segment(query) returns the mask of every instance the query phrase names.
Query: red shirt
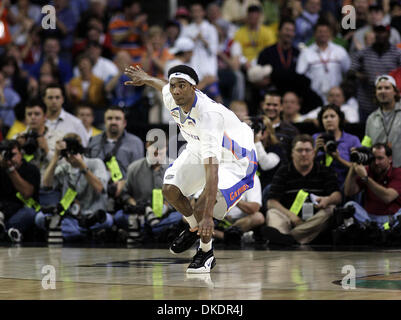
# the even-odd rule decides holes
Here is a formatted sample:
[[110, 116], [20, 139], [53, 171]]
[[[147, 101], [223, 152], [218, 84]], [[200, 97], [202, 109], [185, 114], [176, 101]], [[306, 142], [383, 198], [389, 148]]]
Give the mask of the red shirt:
[[371, 214], [380, 215], [392, 215], [396, 213], [401, 207], [401, 168], [393, 168], [391, 165], [390, 168], [385, 176], [378, 180], [373, 177], [373, 173], [372, 173], [367, 166], [368, 176], [373, 179], [377, 182], [377, 183], [386, 188], [392, 188], [398, 192], [399, 196], [395, 200], [388, 204], [386, 204], [378, 197], [374, 193], [370, 188], [366, 187], [361, 181], [359, 177], [357, 177], [357, 182], [360, 187], [365, 190], [365, 196], [364, 207], [367, 212]]

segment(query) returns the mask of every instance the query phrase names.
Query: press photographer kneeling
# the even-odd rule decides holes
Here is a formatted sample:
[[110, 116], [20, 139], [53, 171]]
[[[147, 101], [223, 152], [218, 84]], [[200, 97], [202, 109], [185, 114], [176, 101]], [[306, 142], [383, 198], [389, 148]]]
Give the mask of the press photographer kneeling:
[[[43, 183], [44, 187], [51, 187], [56, 190], [60, 190], [62, 197], [60, 204], [62, 203], [62, 209], [56, 211], [57, 214], [61, 214], [63, 217], [61, 221], [61, 229], [64, 240], [79, 240], [84, 239], [91, 235], [97, 237], [104, 233], [104, 230], [112, 227], [113, 220], [110, 214], [106, 213], [107, 196], [106, 191], [109, 175], [102, 160], [97, 158], [90, 159], [83, 156], [84, 150], [82, 146], [80, 137], [77, 134], [69, 133], [63, 139], [56, 142], [56, 147], [54, 156], [44, 174]], [[38, 227], [45, 230], [48, 213], [39, 212], [35, 218], [35, 222]], [[60, 157], [67, 161], [59, 161]]]
[[[351, 197], [364, 190], [363, 205], [351, 200], [345, 204], [345, 207], [352, 206], [356, 209], [353, 217], [357, 223], [356, 225], [365, 228], [372, 224], [376, 224], [378, 229], [383, 230], [390, 230], [397, 226], [399, 222], [397, 218], [401, 213], [401, 168], [394, 168], [392, 165], [392, 150], [387, 144], [379, 143], [375, 143], [372, 147], [370, 156], [368, 152], [355, 151], [351, 156], [352, 165], [345, 180], [344, 191], [346, 196]], [[342, 226], [343, 229], [351, 229], [355, 228], [355, 224], [348, 223], [348, 226]]]

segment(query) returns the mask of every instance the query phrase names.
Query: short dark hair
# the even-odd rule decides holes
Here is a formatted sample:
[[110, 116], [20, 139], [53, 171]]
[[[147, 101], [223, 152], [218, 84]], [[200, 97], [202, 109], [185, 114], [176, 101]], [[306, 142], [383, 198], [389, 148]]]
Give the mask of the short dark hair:
[[250, 5], [247, 9], [247, 13], [258, 12], [262, 12], [262, 8], [260, 6], [256, 5]]
[[178, 72], [183, 73], [188, 75], [193, 79], [194, 79], [196, 84], [200, 83], [199, 82], [199, 79], [197, 74], [194, 69], [188, 66], [184, 65], [177, 65], [177, 66], [170, 68], [168, 72], [168, 77], [169, 79], [170, 75], [176, 72]]
[[56, 83], [52, 83], [48, 85], [43, 89], [43, 90], [41, 94], [42, 98], [44, 98], [46, 94], [47, 89], [60, 89], [62, 93], [64, 99], [65, 97], [64, 87], [61, 85]]
[[77, 114], [78, 110], [82, 108], [88, 108], [92, 110], [92, 113], [94, 113], [94, 105], [92, 103], [85, 101], [78, 101], [74, 106], [74, 113]]
[[345, 123], [345, 115], [337, 105], [333, 104], [330, 104], [323, 106], [319, 112], [318, 117], [318, 121], [321, 128], [322, 129], [324, 130], [323, 121], [322, 119], [325, 112], [330, 109], [337, 113], [337, 114], [339, 117], [339, 127], [342, 131], [344, 129]]
[[119, 111], [123, 113], [124, 115], [124, 119], [126, 119], [126, 114], [125, 109], [121, 107], [116, 105], [112, 105], [112, 106], [107, 107], [104, 114], [108, 111], [110, 110], [113, 111]]
[[47, 111], [47, 108], [43, 101], [37, 98], [32, 98], [28, 100], [25, 105], [25, 109], [30, 108], [37, 106], [39, 106], [42, 110], [45, 115]]
[[295, 146], [298, 142], [310, 142], [313, 147], [314, 147], [314, 140], [312, 136], [308, 134], [299, 134], [294, 137], [291, 144], [291, 150], [293, 150]]
[[295, 27], [295, 21], [292, 19], [288, 18], [284, 18], [280, 21], [278, 30], [282, 30], [281, 29], [284, 25], [284, 24], [288, 23], [294, 25]]
[[333, 31], [332, 26], [328, 20], [324, 19], [319, 19], [316, 23], [314, 27], [314, 32], [316, 32], [317, 28], [320, 26], [327, 26], [332, 33]]
[[393, 156], [392, 155], [392, 150], [389, 146], [388, 144], [382, 143], [375, 143], [372, 147], [371, 149], [373, 150], [375, 147], [375, 149], [379, 149], [383, 148], [385, 149], [385, 153], [387, 157]]
[[279, 91], [273, 90], [271, 90], [267, 92], [264, 96], [264, 97], [269, 96], [280, 97], [280, 104], [282, 104], [283, 96]]

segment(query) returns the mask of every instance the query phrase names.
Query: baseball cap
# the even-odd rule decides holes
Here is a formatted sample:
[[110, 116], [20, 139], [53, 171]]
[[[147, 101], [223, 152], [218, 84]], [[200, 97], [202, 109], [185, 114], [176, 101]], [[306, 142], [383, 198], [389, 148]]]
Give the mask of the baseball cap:
[[179, 52], [186, 52], [193, 51], [194, 47], [195, 46], [193, 41], [190, 38], [186, 37], [181, 37], [177, 39], [174, 45], [174, 47], [169, 50], [172, 54], [175, 54]]
[[394, 78], [392, 76], [388, 75], [381, 75], [377, 77], [375, 81], [375, 86], [377, 86], [379, 82], [383, 81], [386, 80], [384, 81], [389, 81], [395, 88], [396, 86], [396, 82]]

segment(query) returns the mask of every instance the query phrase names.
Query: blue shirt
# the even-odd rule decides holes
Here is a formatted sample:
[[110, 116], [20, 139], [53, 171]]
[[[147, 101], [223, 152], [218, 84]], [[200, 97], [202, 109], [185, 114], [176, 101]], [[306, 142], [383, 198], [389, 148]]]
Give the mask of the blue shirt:
[[[337, 140], [338, 145], [337, 149], [341, 158], [347, 161], [350, 161], [350, 152], [351, 148], [355, 147], [356, 148], [362, 146], [358, 137], [347, 133], [342, 130], [342, 134], [339, 140]], [[344, 166], [338, 161], [333, 159], [333, 160], [330, 166], [336, 173], [339, 186], [341, 187], [345, 181], [346, 176], [348, 172], [348, 168]], [[325, 162], [325, 152], [319, 151], [317, 155], [318, 162], [323, 161], [323, 165]], [[317, 137], [323, 133], [317, 133], [312, 136], [316, 142]]]
[[0, 104], [0, 116], [3, 120], [4, 125], [11, 127], [13, 124], [15, 120], [15, 116], [14, 109], [15, 105], [19, 103], [21, 101], [20, 97], [13, 89], [9, 87], [5, 87], [4, 90], [5, 104]]

